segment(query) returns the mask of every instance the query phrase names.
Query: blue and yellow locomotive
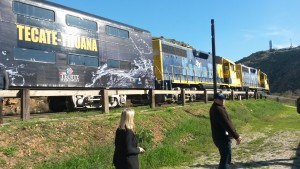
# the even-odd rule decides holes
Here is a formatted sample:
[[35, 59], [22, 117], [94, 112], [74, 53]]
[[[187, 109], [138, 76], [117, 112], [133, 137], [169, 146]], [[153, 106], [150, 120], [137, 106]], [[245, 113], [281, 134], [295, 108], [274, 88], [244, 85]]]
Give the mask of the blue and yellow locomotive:
[[[178, 90], [183, 89], [190, 90], [213, 89], [213, 76], [212, 55], [209, 53], [197, 50], [193, 48], [189, 45], [178, 41], [161, 38], [153, 38], [153, 42], [152, 44], [153, 50], [154, 72], [156, 79], [156, 89], [169, 90]], [[242, 91], [249, 90], [262, 90], [269, 91], [269, 83], [266, 74], [255, 68], [244, 66], [246, 65], [237, 64], [225, 58], [217, 56], [216, 59], [216, 65], [217, 85], [219, 89], [230, 90], [238, 90]]]

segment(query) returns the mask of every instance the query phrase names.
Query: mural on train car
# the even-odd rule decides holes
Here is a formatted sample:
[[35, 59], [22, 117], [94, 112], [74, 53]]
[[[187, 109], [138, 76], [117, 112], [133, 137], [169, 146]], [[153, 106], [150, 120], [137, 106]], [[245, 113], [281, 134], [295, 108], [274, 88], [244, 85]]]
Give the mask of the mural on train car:
[[125, 71], [120, 69], [112, 69], [108, 68], [107, 63], [100, 67], [98, 69], [96, 72], [92, 72], [93, 76], [91, 80], [92, 82], [86, 85], [86, 87], [91, 87], [99, 85], [104, 79], [109, 79], [105, 80], [105, 84], [100, 84], [101, 85], [106, 85], [113, 88], [117, 87], [140, 88], [154, 88], [154, 81], [153, 64], [151, 59], [152, 55], [152, 46], [141, 37], [137, 34], [131, 33], [130, 40], [134, 47], [132, 52], [136, 57], [132, 63], [132, 67], [129, 71]]
[[[95, 87], [118, 88], [154, 88], [154, 78], [152, 57], [151, 34], [131, 31], [126, 45], [121, 44], [119, 49], [111, 48], [105, 48], [110, 41], [108, 40], [99, 40], [100, 35], [96, 32], [83, 30], [72, 27], [66, 27], [56, 23], [48, 23], [43, 21], [35, 22], [18, 14], [18, 23], [15, 24], [15, 39], [17, 43], [15, 48], [10, 52], [10, 56], [7, 56], [7, 51], [2, 51], [2, 55], [8, 57], [0, 66], [5, 68], [9, 75], [11, 86], [17, 86], [21, 87], [26, 86], [49, 87]], [[57, 53], [61, 53], [67, 58], [69, 54], [76, 55], [82, 55], [97, 59], [94, 60], [96, 66], [83, 68], [67, 60], [65, 65], [57, 66]], [[103, 53], [110, 53], [113, 55], [120, 55], [120, 59], [127, 59], [130, 64], [130, 69], [126, 70], [108, 67], [107, 63], [110, 58], [108, 55], [104, 56]], [[12, 62], [11, 56], [13, 56], [14, 62]], [[40, 72], [39, 74], [30, 72]], [[52, 71], [52, 75], [48, 74]], [[53, 79], [50, 80], [49, 76]]]

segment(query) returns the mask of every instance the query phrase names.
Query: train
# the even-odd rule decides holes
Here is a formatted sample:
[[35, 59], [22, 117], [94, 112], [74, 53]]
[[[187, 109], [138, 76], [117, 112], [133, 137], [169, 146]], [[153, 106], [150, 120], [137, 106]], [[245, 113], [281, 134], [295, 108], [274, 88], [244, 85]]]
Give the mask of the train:
[[[150, 31], [109, 19], [47, 1], [33, 0], [0, 0], [0, 68], [6, 70], [9, 78], [9, 89], [25, 89], [23, 88], [56, 90], [63, 89], [77, 90], [102, 89], [129, 89], [182, 90], [200, 90], [213, 87], [213, 75], [212, 56], [209, 52], [205, 52], [194, 48], [190, 45], [175, 40], [152, 36]], [[269, 82], [266, 74], [258, 69], [235, 63], [223, 57], [216, 56], [217, 80], [218, 89], [231, 90], [256, 90], [269, 91]], [[67, 107], [78, 108], [94, 108], [101, 107], [101, 95], [89, 96], [79, 94], [71, 97], [62, 96], [58, 97], [48, 96], [50, 110], [59, 111]], [[129, 98], [135, 96], [113, 95], [109, 99], [109, 107], [123, 106]], [[167, 95], [162, 98], [178, 101], [178, 96]]]

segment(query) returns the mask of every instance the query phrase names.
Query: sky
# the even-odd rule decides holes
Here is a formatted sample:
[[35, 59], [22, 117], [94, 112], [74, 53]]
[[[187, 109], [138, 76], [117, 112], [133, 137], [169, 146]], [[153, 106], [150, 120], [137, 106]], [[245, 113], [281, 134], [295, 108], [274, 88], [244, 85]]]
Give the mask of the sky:
[[273, 49], [277, 49], [286, 48], [291, 46], [296, 47], [300, 45], [300, 0], [200, 0], [123, 0], [48, 0], [56, 3], [83, 11], [150, 31], [152, 35], [158, 37], [162, 36], [168, 39], [175, 39], [189, 44], [199, 50], [212, 53], [211, 19], [213, 19], [215, 24], [215, 35], [216, 55], [224, 57], [235, 62], [256, 52], [261, 51], [269, 50], [269, 43], [271, 39]]

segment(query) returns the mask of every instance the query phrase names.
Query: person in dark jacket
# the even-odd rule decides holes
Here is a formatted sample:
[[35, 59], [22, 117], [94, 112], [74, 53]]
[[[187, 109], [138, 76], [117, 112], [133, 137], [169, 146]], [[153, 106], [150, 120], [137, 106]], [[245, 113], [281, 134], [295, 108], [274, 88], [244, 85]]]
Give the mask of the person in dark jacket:
[[119, 125], [116, 131], [115, 140], [115, 148], [113, 160], [113, 163], [116, 168], [117, 169], [139, 169], [139, 165], [138, 156], [139, 153], [143, 153], [146, 151], [142, 148], [137, 146], [139, 145], [138, 144], [136, 136], [134, 132], [134, 111], [132, 110], [126, 109], [128, 110], [124, 110], [121, 114], [121, 117]]
[[224, 95], [220, 93], [216, 93], [214, 96], [214, 102], [211, 107], [210, 110], [210, 117], [212, 136], [214, 143], [218, 149], [221, 157], [218, 169], [228, 169], [231, 162], [231, 140], [232, 136], [236, 141], [238, 145], [241, 141], [241, 138], [237, 132], [236, 131], [230, 119], [229, 115], [224, 106], [225, 102], [225, 97]]

